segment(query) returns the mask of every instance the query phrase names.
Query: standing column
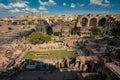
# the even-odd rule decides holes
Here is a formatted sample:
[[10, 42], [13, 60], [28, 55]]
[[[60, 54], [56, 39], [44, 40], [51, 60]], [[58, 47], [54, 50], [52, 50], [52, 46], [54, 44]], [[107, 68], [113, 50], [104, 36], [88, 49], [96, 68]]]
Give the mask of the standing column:
[[91, 26], [90, 25], [90, 19], [88, 19], [87, 27]]

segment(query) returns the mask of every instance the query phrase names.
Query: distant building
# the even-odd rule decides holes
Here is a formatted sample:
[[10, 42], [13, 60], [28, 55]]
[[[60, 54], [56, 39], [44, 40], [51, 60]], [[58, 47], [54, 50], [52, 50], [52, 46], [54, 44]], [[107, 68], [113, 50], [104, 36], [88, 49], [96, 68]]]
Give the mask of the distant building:
[[118, 15], [94, 15], [90, 14], [85, 16], [67, 15], [60, 15], [56, 16], [48, 14], [42, 14], [38, 16], [37, 16], [33, 14], [30, 15], [24, 14], [23, 15], [15, 17], [10, 17], [12, 18], [6, 17], [1, 19], [7, 21], [8, 21], [9, 25], [10, 23], [12, 27], [13, 23], [15, 23], [17, 27], [19, 25], [30, 26], [29, 23], [32, 22], [33, 22], [33, 24], [32, 26], [36, 25], [34, 26], [36, 26], [36, 30], [41, 31], [45, 33], [46, 33], [46, 28], [47, 30], [48, 25], [52, 27], [53, 28], [53, 32], [61, 32], [65, 34], [70, 34], [73, 27], [77, 27], [78, 31], [77, 29], [78, 35], [79, 33], [81, 37], [87, 36], [91, 36], [91, 32], [89, 30], [91, 27], [96, 26], [103, 30], [106, 29], [114, 27], [116, 27], [116, 23], [117, 25], [119, 20], [120, 22], [120, 16]]
[[[79, 16], [78, 19], [77, 23], [77, 27], [85, 27], [89, 28], [94, 26], [103, 27], [103, 28], [106, 27], [115, 27], [115, 18], [117, 17], [115, 17], [111, 15], [101, 15], [103, 16], [99, 15], [92, 15], [90, 14], [86, 16]], [[118, 20], [119, 18], [117, 16]]]
[[62, 32], [63, 33], [66, 35], [67, 34], [71, 34], [72, 27], [73, 29], [75, 27], [75, 23], [73, 22], [64, 22], [61, 24]]
[[57, 22], [56, 22], [52, 24], [53, 32], [61, 32], [61, 23]]
[[47, 32], [47, 28], [49, 27], [49, 23], [48, 25], [47, 21], [43, 20], [39, 20], [35, 27], [36, 29], [36, 31], [38, 31], [42, 32], [46, 34]]
[[92, 32], [87, 29], [83, 28], [81, 28], [80, 31], [80, 37], [90, 37], [92, 34]]
[[67, 35], [71, 34], [72, 27], [73, 29], [75, 27], [75, 23], [73, 22], [55, 22], [54, 24], [53, 22], [52, 29], [53, 27], [53, 32], [61, 32], [66, 35], [69, 34]]

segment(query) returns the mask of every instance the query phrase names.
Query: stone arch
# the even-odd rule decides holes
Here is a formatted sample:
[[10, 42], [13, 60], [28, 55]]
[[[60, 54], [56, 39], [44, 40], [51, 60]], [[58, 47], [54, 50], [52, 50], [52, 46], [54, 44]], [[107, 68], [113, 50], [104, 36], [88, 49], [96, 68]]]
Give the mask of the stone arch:
[[97, 19], [96, 18], [92, 18], [91, 20], [90, 18], [90, 22], [89, 26], [96, 26], [97, 24]]
[[106, 23], [106, 18], [101, 18], [99, 21], [99, 26], [104, 26]]
[[87, 26], [88, 23], [88, 19], [84, 17], [83, 19], [82, 17], [82, 26]]

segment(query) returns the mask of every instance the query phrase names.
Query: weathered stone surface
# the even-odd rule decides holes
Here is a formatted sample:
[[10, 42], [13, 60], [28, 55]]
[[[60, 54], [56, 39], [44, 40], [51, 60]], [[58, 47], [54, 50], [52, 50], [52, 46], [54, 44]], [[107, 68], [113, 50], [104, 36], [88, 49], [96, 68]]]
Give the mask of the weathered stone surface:
[[83, 71], [86, 71], [88, 67], [87, 64], [84, 64]]

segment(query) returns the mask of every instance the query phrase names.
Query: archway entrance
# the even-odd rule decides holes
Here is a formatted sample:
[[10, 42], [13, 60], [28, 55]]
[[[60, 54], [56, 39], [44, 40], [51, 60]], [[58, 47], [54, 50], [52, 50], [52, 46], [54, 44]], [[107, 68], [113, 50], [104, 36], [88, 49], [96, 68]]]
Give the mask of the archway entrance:
[[90, 21], [90, 24], [88, 25], [92, 26], [96, 26], [97, 24], [97, 19], [96, 18], [92, 18]]
[[82, 26], [87, 26], [88, 22], [88, 19], [86, 18], [82, 18]]
[[104, 26], [106, 22], [106, 18], [101, 18], [99, 21], [99, 26], [103, 26], [102, 27]]

